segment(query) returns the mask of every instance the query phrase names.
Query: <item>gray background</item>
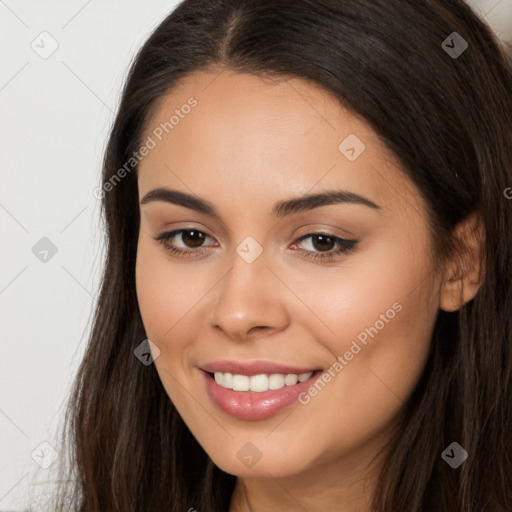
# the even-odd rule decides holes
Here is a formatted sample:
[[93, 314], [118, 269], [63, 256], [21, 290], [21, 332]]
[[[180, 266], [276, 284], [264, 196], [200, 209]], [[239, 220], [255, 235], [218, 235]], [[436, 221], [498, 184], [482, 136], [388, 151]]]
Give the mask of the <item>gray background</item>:
[[[3, 63], [0, 69], [0, 167], [1, 177], [0, 200], [1, 259], [0, 272], [0, 310], [2, 330], [0, 365], [0, 511], [32, 509], [42, 510], [43, 495], [51, 492], [56, 462], [48, 467], [53, 453], [46, 443], [58, 447], [57, 434], [70, 384], [82, 356], [90, 327], [90, 315], [98, 288], [103, 252], [99, 220], [99, 202], [92, 193], [99, 182], [102, 155], [129, 62], [146, 37], [175, 5], [177, 1], [149, 0], [134, 2], [83, 0], [37, 2], [33, 1], [0, 0], [0, 39]], [[504, 39], [512, 42], [512, 0], [474, 0], [470, 2]]]

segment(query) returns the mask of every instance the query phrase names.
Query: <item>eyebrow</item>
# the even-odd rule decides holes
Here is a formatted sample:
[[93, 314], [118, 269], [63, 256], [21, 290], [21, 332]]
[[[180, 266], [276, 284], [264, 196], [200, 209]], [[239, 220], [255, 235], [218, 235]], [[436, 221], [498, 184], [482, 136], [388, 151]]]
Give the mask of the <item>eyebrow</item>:
[[[352, 192], [344, 190], [335, 190], [314, 194], [306, 195], [276, 203], [272, 210], [272, 216], [279, 218], [305, 211], [324, 206], [343, 203], [363, 205], [375, 210], [382, 210], [382, 208], [371, 200]], [[165, 202], [182, 206], [211, 216], [220, 219], [220, 215], [212, 204], [205, 200], [189, 194], [180, 191], [159, 187], [148, 192], [139, 203], [142, 205], [157, 201]]]

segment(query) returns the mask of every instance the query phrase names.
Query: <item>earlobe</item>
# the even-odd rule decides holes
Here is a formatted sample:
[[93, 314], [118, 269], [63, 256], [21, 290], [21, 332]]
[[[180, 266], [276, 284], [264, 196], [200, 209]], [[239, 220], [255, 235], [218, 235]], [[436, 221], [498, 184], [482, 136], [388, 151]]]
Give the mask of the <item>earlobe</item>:
[[475, 297], [484, 280], [485, 260], [485, 232], [483, 218], [478, 212], [473, 212], [456, 226], [453, 235], [456, 249], [452, 258], [446, 264], [444, 280], [441, 287], [439, 308], [447, 312], [456, 311]]
[[478, 277], [473, 269], [468, 269], [463, 266], [459, 275], [444, 281], [441, 291], [439, 308], [447, 312], [451, 312], [459, 310], [465, 304], [474, 298], [480, 287], [483, 281]]

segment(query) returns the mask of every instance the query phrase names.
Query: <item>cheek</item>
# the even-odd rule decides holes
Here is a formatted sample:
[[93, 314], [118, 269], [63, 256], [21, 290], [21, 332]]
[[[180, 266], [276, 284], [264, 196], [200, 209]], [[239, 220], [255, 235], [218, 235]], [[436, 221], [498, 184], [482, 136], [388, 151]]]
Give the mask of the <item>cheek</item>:
[[[303, 282], [302, 292], [307, 301], [317, 307], [315, 311], [331, 332], [320, 340], [333, 356], [328, 377], [304, 397], [304, 402], [331, 418], [323, 426], [325, 436], [334, 435], [336, 430], [371, 434], [392, 420], [413, 390], [426, 363], [437, 312], [434, 282], [432, 278], [426, 247], [419, 245], [416, 250], [404, 251], [397, 246], [387, 245], [380, 253], [372, 252], [372, 259], [341, 271], [337, 278], [334, 272], [329, 280], [323, 280], [322, 293], [313, 293], [309, 283]], [[411, 257], [403, 257], [409, 252]], [[311, 330], [312, 323], [306, 329]]]
[[[169, 329], [172, 324], [171, 319], [164, 313], [168, 305], [166, 302], [172, 295], [171, 293], [164, 293], [164, 289], [168, 289], [169, 283], [165, 267], [162, 263], [161, 258], [156, 257], [155, 252], [148, 247], [149, 244], [139, 241], [136, 265], [136, 284], [137, 298], [143, 322], [148, 338], [153, 340], [157, 340], [161, 339], [161, 334], [166, 328]], [[170, 308], [168, 313], [173, 314]]]
[[136, 267], [136, 283], [137, 297], [142, 318], [148, 338], [156, 341], [161, 351], [170, 349], [166, 341], [173, 338], [173, 348], [177, 348], [176, 343], [180, 343], [173, 336], [181, 322], [185, 320], [187, 314], [209, 289], [208, 282], [198, 277], [186, 264], [181, 265], [171, 261], [167, 258], [163, 248], [155, 247], [151, 240], [147, 241], [141, 240], [138, 247]]
[[331, 353], [338, 355], [350, 350], [351, 342], [356, 339], [370, 347], [370, 340], [385, 339], [388, 351], [411, 348], [421, 350], [421, 345], [428, 344], [431, 327], [435, 319], [438, 307], [428, 245], [428, 235], [417, 228], [416, 234], [406, 233], [390, 233], [380, 239], [375, 238], [371, 245], [363, 248], [360, 252], [349, 255], [339, 266], [328, 268], [311, 264], [307, 272], [287, 271], [283, 278], [313, 314], [294, 314], [293, 319], [301, 323], [304, 330], [318, 334], [316, 338], [329, 348]]
[[[364, 274], [345, 272], [343, 279], [332, 279], [319, 296], [307, 295], [307, 288], [304, 283], [303, 292], [304, 302], [311, 300], [322, 323], [306, 314], [302, 328], [323, 335], [316, 338], [333, 356], [322, 380], [313, 384], [301, 399], [300, 411], [294, 416], [297, 421], [302, 418], [302, 429], [291, 435], [285, 421], [280, 428], [282, 447], [276, 460], [276, 465], [285, 450], [287, 460], [295, 460], [298, 465], [306, 445], [308, 454], [328, 459], [338, 453], [347, 453], [384, 433], [394, 422], [417, 383], [426, 362], [437, 311], [428, 280], [424, 280], [424, 269], [418, 267], [418, 261], [408, 266], [398, 259], [395, 265], [387, 261], [381, 268], [375, 267]], [[322, 324], [327, 325], [334, 333], [327, 334]], [[306, 422], [307, 417], [316, 417], [316, 422]]]
[[[388, 303], [384, 302], [382, 308], [377, 304], [367, 304], [365, 321], [361, 324], [350, 319], [347, 311], [347, 322], [338, 321], [339, 332], [343, 333], [343, 326], [347, 325], [347, 335], [343, 334], [327, 348], [336, 356], [325, 373], [326, 378], [313, 384], [302, 398], [302, 419], [311, 416], [319, 419], [314, 425], [305, 422], [301, 434], [282, 439], [284, 449], [292, 460], [296, 453], [300, 453], [302, 444], [307, 442], [309, 453], [316, 453], [328, 458], [340, 453], [347, 453], [370, 442], [391, 429], [400, 411], [416, 385], [427, 359], [431, 334], [432, 320], [418, 314], [424, 301], [420, 294], [413, 298], [396, 294], [398, 300], [387, 310]], [[387, 322], [378, 318], [382, 312]]]

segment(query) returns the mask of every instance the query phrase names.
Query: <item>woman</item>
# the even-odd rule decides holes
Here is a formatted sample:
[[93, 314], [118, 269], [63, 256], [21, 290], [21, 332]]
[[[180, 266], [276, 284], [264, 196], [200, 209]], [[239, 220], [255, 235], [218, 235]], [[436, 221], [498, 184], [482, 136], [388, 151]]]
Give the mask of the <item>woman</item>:
[[512, 504], [511, 470], [512, 228], [512, 72], [506, 54], [488, 27], [460, 0], [301, 0], [296, 2], [232, 0], [185, 0], [161, 23], [141, 49], [130, 70], [105, 155], [102, 186], [95, 193], [102, 198], [107, 230], [107, 260], [91, 338], [70, 399], [64, 441], [70, 443], [76, 480], [69, 489], [78, 511], [245, 511], [292, 510], [357, 512], [510, 511]]

